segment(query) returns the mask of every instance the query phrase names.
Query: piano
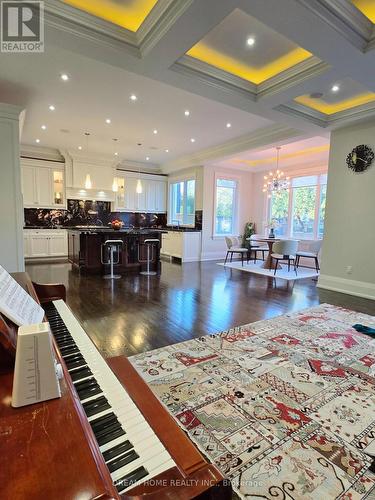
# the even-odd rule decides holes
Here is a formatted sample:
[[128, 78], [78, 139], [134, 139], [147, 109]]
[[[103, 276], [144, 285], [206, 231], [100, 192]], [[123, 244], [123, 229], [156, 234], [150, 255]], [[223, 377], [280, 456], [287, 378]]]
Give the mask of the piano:
[[26, 273], [17, 273], [13, 276], [45, 309], [45, 318], [50, 324], [57, 361], [61, 363], [64, 375], [60, 383], [62, 398], [19, 408], [11, 408], [11, 399], [16, 333], [16, 326], [0, 315], [0, 480], [2, 497], [17, 499], [126, 499], [188, 499], [192, 498], [225, 500], [231, 498], [231, 487], [214, 465], [209, 463], [191, 442], [124, 356], [104, 359], [65, 303], [65, 288], [61, 285], [45, 285], [33, 284]]

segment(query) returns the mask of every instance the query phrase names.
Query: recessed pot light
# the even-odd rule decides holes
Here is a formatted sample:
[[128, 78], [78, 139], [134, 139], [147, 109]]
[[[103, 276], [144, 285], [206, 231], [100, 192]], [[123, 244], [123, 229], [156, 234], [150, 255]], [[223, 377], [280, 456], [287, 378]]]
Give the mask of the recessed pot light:
[[148, 157], [147, 155], [146, 160], [149, 161], [150, 159], [149, 155]]
[[336, 85], [333, 85], [331, 89], [333, 93], [334, 92], [338, 92], [340, 89], [339, 85], [335, 84]]
[[253, 37], [248, 37], [246, 41], [247, 46], [253, 46], [255, 43], [255, 38]]
[[114, 154], [115, 156], [119, 156], [117, 155], [120, 153], [116, 152]]
[[105, 120], [107, 124], [111, 124], [111, 119], [108, 118]]
[[82, 150], [82, 146], [78, 146], [78, 150]]
[[185, 110], [184, 113], [185, 116], [189, 116], [190, 115], [190, 111], [189, 110]]
[[231, 126], [232, 126], [230, 122], [229, 121], [226, 125], [227, 128], [231, 128]]
[[130, 100], [135, 101], [137, 100], [137, 96], [135, 94], [131, 94], [130, 96]]
[[165, 152], [168, 153], [169, 153], [169, 149], [165, 149]]
[[157, 128], [156, 130], [155, 128], [153, 131], [153, 134], [157, 134], [158, 132]]
[[60, 76], [61, 80], [66, 81], [70, 80], [69, 79], [69, 77], [66, 73], [62, 73]]
[[35, 141], [36, 143], [40, 143], [40, 139], [36, 139]]
[[55, 109], [56, 109], [54, 105], [50, 105], [49, 108], [50, 111], [55, 111]]
[[192, 138], [189, 140], [193, 143], [196, 141], [195, 138]]
[[42, 130], [46, 130], [47, 129], [46, 125], [42, 125], [41, 128]]

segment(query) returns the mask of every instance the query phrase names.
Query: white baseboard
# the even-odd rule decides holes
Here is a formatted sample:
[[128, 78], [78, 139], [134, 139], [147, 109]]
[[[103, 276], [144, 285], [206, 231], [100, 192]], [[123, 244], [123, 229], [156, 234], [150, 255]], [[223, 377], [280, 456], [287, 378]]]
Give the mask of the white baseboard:
[[211, 252], [201, 253], [201, 261], [218, 260], [224, 260], [226, 252], [223, 253], [222, 251], [218, 251], [216, 252]]
[[356, 296], [370, 299], [375, 300], [375, 284], [371, 283], [353, 280], [337, 277], [326, 275], [320, 275], [318, 282], [317, 287], [329, 290]]

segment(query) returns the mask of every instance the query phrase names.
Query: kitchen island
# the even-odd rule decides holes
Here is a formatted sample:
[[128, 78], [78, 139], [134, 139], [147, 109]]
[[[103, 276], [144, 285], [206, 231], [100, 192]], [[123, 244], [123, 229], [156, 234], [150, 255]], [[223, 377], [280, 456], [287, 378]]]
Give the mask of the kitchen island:
[[152, 253], [152, 257], [150, 267], [152, 271], [160, 272], [160, 250], [162, 242], [162, 236], [163, 230], [150, 228], [138, 229], [125, 229], [115, 230], [111, 228], [76, 227], [68, 230], [68, 257], [73, 269], [78, 270], [82, 273], [101, 274], [105, 274], [109, 272], [109, 265], [102, 263], [102, 258], [103, 246], [106, 240], [120, 240], [124, 243], [122, 249], [119, 253], [119, 263], [114, 266], [114, 270], [116, 274], [125, 274], [129, 272], [139, 272], [146, 269], [147, 250], [144, 241], [151, 238], [159, 240], [159, 243]]

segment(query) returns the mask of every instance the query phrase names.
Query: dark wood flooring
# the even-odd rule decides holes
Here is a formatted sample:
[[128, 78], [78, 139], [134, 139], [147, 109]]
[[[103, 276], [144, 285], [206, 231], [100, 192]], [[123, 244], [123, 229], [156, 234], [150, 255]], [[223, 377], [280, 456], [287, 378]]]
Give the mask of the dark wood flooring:
[[162, 262], [162, 274], [156, 277], [147, 277], [136, 274], [129, 275], [113, 282], [103, 279], [99, 276], [83, 276], [71, 271], [71, 266], [65, 263], [28, 265], [27, 270], [33, 280], [42, 283], [64, 283], [67, 288], [67, 302], [82, 325], [104, 356], [131, 355], [259, 320], [273, 317], [326, 302], [375, 315], [375, 301], [317, 289], [315, 280], [307, 279], [290, 282], [221, 267], [214, 262], [179, 264]]

